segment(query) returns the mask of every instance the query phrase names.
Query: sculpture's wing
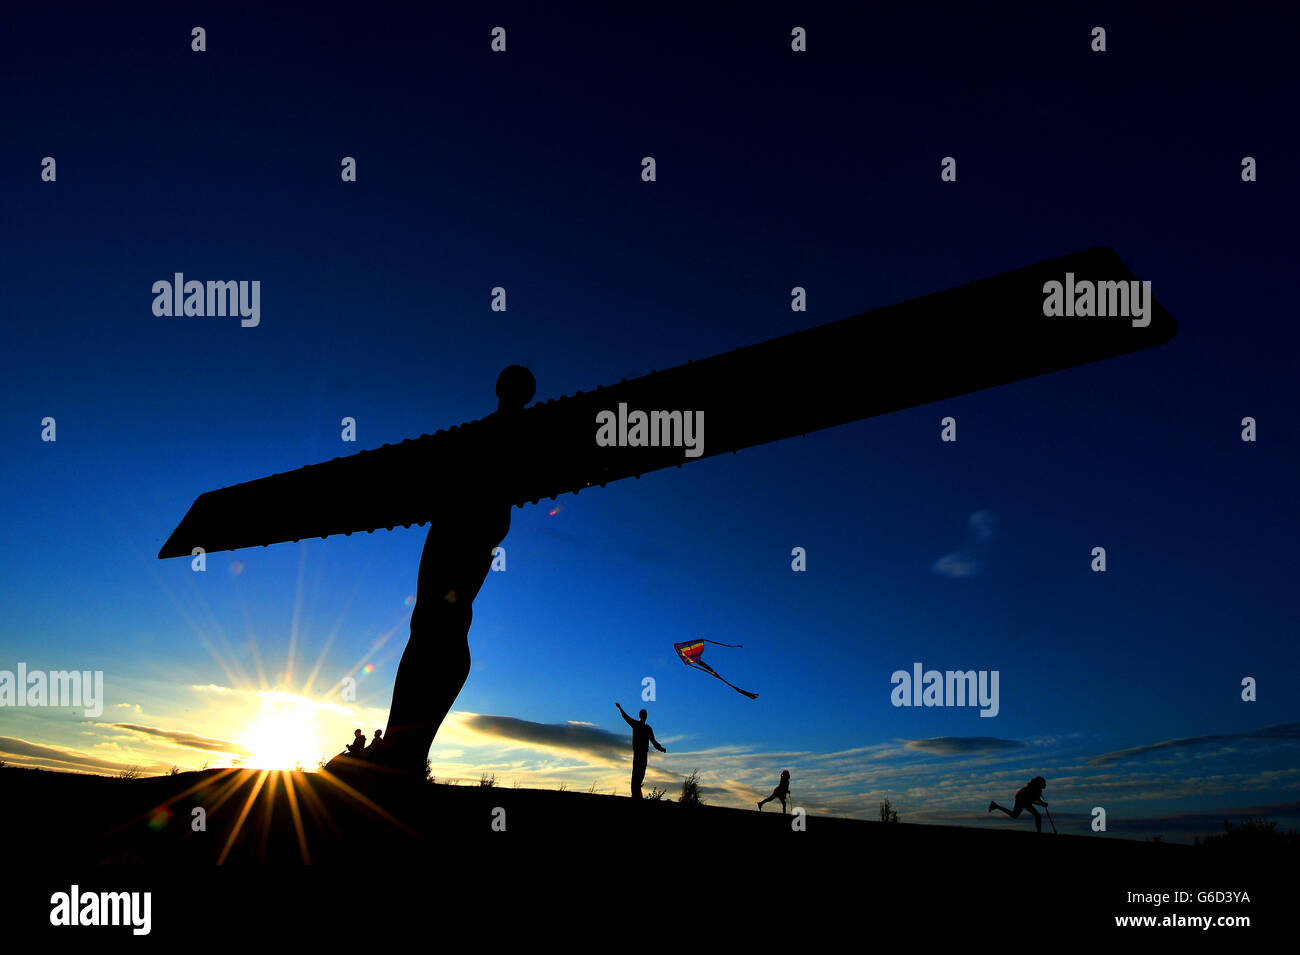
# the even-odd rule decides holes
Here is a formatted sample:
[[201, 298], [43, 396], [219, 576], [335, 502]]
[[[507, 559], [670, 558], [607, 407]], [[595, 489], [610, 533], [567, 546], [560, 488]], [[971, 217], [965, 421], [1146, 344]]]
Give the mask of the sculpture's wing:
[[[1044, 283], [1057, 280], [1127, 282], [1135, 278], [1111, 249], [1094, 248], [609, 386], [532, 405], [507, 425], [489, 419], [200, 495], [158, 556], [188, 556], [196, 546], [209, 552], [427, 522], [453, 503], [468, 474], [495, 474], [510, 502], [520, 505], [641, 474], [1148, 348], [1169, 341], [1178, 332], [1174, 318], [1151, 297], [1149, 324], [1139, 328], [1123, 317], [1046, 317]], [[704, 416], [699, 455], [688, 456], [684, 431], [668, 417], [657, 421], [652, 433], [680, 439], [665, 446], [599, 446], [597, 416], [607, 411], [618, 418], [621, 405], [625, 412], [679, 412]]]

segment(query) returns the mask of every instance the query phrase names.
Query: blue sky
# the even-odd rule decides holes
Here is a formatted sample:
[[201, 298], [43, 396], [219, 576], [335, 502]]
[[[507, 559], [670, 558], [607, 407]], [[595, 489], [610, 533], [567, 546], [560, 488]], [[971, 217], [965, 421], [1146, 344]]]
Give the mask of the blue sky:
[[[669, 755], [652, 759], [648, 781], [674, 790], [698, 766], [710, 801], [749, 805], [790, 768], [798, 805], [870, 818], [888, 797], [906, 820], [990, 824], [982, 809], [1042, 773], [1058, 820], [1082, 831], [1097, 805], [1120, 835], [1213, 831], [1226, 811], [1297, 821], [1296, 599], [1294, 238], [1282, 210], [1296, 206], [1281, 46], [1244, 12], [1219, 15], [1212, 36], [1191, 12], [1148, 17], [1092, 5], [1024, 16], [751, 12], [739, 17], [500, 11], [397, 21], [296, 17], [13, 18], [4, 26], [0, 386], [4, 570], [0, 601], [0, 669], [104, 669], [108, 707], [97, 720], [57, 709], [0, 709], [0, 759], [68, 769], [221, 765], [294, 728], [307, 764], [384, 722], [426, 530], [417, 528], [210, 556], [205, 574], [154, 556], [198, 493], [483, 416], [503, 365], [527, 364], [544, 399], [681, 363], [1101, 243], [1113, 247], [1180, 322], [1181, 335], [1165, 347], [515, 510], [504, 573], [492, 574], [475, 604], [472, 674], [431, 754], [438, 777], [627, 791], [616, 699], [634, 712], [644, 676], [658, 681], [650, 719]], [[919, 661], [929, 668], [999, 670], [1001, 710], [893, 707], [889, 674]], [[180, 271], [191, 278], [260, 280], [262, 320], [153, 316], [151, 283]], [[760, 694], [754, 702], [674, 660], [672, 643], [696, 637], [745, 645], [704, 654], [726, 679]], [[889, 375], [891, 356], [865, 354], [863, 375]], [[808, 53], [789, 51], [791, 25], [808, 27]], [[959, 441], [939, 442], [939, 418], [957, 417]], [[1108, 52], [1089, 51], [1090, 28], [1108, 27]], [[941, 157], [957, 157], [958, 182], [939, 182]], [[494, 25], [507, 27], [507, 53], [488, 50]], [[808, 289], [808, 312], [789, 310], [792, 286]], [[339, 440], [343, 416], [357, 419], [357, 445]], [[1092, 547], [1107, 548], [1107, 573], [1089, 571]], [[357, 182], [340, 182], [341, 157], [357, 158]], [[208, 51], [190, 51], [193, 25], [206, 26]], [[493, 286], [507, 288], [507, 312], [488, 309]], [[1242, 677], [1259, 680], [1258, 701], [1240, 700]], [[1258, 420], [1258, 442], [1239, 440], [1245, 415]], [[57, 158], [57, 182], [40, 181], [42, 157]], [[358, 679], [357, 701], [339, 699], [339, 680]], [[1259, 181], [1240, 181], [1246, 155], [1258, 159]], [[808, 571], [791, 571], [792, 547], [807, 548]], [[57, 419], [57, 442], [39, 440], [43, 417]], [[657, 182], [640, 180], [645, 155], [657, 159]]]

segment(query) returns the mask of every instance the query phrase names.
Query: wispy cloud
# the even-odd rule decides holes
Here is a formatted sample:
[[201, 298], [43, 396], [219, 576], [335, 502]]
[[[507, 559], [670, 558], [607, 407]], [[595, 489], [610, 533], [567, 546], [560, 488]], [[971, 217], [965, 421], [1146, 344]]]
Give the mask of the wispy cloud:
[[224, 740], [207, 737], [184, 731], [166, 730], [158, 728], [126, 723], [114, 723], [112, 724], [95, 724], [128, 731], [165, 741], [177, 746], [210, 752], [227, 753], [237, 755], [247, 755], [247, 750], [237, 744]]
[[988, 737], [937, 737], [933, 738], [904, 741], [904, 749], [939, 755], [964, 755], [969, 753], [992, 752], [1022, 749], [1026, 746], [1020, 741]]
[[574, 721], [556, 724], [539, 723], [510, 717], [479, 714], [468, 714], [461, 724], [476, 733], [500, 740], [606, 759], [626, 757], [631, 751], [629, 734], [618, 734]]
[[987, 509], [980, 509], [970, 515], [967, 520], [973, 541], [964, 549], [951, 552], [936, 560], [932, 565], [932, 571], [938, 575], [956, 578], [971, 576], [980, 572], [982, 564], [976, 553], [995, 536], [996, 520], [995, 515]]
[[1266, 727], [1257, 730], [1233, 733], [1205, 735], [1166, 740], [1102, 754], [1089, 760], [1089, 765], [1101, 765], [1164, 750], [1182, 749], [1217, 743], [1227, 743], [1243, 741], [1276, 740], [1293, 741], [1300, 740], [1300, 722]]
[[962, 552], [953, 552], [935, 561], [931, 569], [939, 575], [957, 578], [969, 576], [977, 573], [980, 567], [980, 563]]
[[982, 509], [973, 513], [969, 518], [968, 523], [978, 541], [989, 541], [994, 537], [996, 520], [994, 515], [988, 509]]
[[34, 764], [56, 769], [109, 772], [117, 772], [129, 767], [127, 764], [107, 760], [75, 751], [37, 744], [13, 737], [0, 737], [0, 754], [22, 758], [23, 763], [29, 765]]

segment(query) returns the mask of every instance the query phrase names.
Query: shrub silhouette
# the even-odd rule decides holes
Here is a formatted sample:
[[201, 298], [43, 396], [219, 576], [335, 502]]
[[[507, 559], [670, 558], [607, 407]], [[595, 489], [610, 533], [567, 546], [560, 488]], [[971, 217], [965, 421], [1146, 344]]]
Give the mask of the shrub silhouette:
[[899, 819], [897, 811], [892, 808], [890, 801], [886, 799], [879, 805], [880, 821], [886, 823], [897, 823]]
[[497, 782], [495, 774], [481, 773], [479, 784], [481, 788], [496, 788]]
[[1300, 847], [1300, 836], [1295, 829], [1278, 833], [1276, 821], [1253, 817], [1246, 817], [1234, 828], [1229, 820], [1224, 819], [1224, 834], [1194, 840], [1196, 845], [1204, 846], [1213, 851], [1271, 851], [1295, 853]]
[[680, 804], [691, 805], [705, 805], [700, 796], [699, 785], [698, 769], [695, 769], [689, 776], [684, 779], [682, 789], [680, 800]]
[[[666, 796], [666, 791], [657, 787], [652, 786], [649, 795], [644, 798], [650, 801], [660, 801]], [[611, 795], [615, 794], [613, 791]]]

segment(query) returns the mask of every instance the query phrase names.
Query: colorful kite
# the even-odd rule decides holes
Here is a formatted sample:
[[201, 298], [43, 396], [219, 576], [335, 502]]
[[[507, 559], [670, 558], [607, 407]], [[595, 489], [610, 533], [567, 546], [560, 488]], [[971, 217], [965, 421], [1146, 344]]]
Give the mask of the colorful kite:
[[738, 648], [744, 645], [728, 645], [709, 640], [698, 639], [674, 644], [676, 652], [686, 665], [700, 668], [717, 678], [742, 694], [752, 699], [756, 699], [757, 694], [741, 689], [723, 678], [701, 659], [705, 642], [720, 646]]

